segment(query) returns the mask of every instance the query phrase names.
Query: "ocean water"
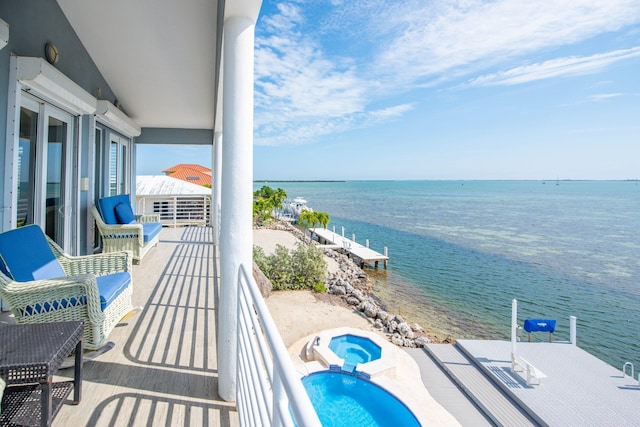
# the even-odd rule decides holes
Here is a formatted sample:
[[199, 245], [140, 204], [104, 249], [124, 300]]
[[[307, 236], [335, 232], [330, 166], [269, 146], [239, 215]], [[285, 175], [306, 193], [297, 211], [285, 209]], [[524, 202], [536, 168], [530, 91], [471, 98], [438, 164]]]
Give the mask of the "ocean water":
[[[390, 260], [388, 269], [368, 270], [376, 294], [390, 312], [402, 314], [409, 321], [419, 323], [439, 339], [482, 338], [510, 339], [511, 299], [518, 299], [520, 325], [528, 318], [556, 319], [558, 324], [554, 340], [569, 340], [569, 315], [578, 317], [578, 345], [616, 367], [629, 360], [640, 368], [640, 184], [635, 181], [351, 181], [347, 182], [267, 182], [271, 187], [284, 189], [290, 197], [304, 197], [312, 209], [328, 212], [331, 216], [329, 227], [339, 232], [345, 227], [345, 236], [356, 235], [356, 241], [363, 244], [368, 238], [371, 248], [381, 252], [388, 246]], [[547, 334], [534, 334], [533, 340], [547, 340]], [[266, 183], [255, 183], [256, 189]]]

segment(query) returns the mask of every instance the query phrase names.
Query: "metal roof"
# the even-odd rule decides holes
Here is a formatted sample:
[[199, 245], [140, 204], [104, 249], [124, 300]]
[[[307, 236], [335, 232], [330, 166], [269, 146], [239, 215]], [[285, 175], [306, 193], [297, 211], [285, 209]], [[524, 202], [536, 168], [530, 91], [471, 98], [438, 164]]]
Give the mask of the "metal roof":
[[203, 186], [194, 184], [164, 175], [144, 175], [136, 177], [136, 196], [160, 196], [183, 195], [211, 195], [211, 189]]

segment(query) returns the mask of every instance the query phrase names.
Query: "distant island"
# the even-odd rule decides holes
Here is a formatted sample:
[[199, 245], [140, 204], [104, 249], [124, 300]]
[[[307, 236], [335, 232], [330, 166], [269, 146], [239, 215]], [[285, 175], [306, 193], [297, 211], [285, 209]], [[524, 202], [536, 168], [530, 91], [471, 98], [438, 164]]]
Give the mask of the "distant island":
[[252, 182], [257, 183], [279, 183], [283, 182], [288, 183], [286, 182], [293, 183], [317, 183], [338, 182], [348, 182], [345, 180], [255, 180]]

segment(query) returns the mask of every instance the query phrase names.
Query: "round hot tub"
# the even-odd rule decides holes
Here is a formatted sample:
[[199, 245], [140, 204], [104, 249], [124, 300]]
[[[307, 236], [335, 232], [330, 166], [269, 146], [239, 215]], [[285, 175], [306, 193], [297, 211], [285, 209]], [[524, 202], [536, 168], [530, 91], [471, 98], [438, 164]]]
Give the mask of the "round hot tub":
[[350, 334], [346, 334], [331, 338], [329, 345], [329, 349], [333, 351], [336, 355], [344, 360], [348, 364], [353, 365], [367, 363], [381, 358], [381, 347], [368, 338]]
[[321, 371], [302, 378], [302, 382], [319, 417], [323, 427], [349, 427], [353, 426], [366, 427], [420, 427], [420, 423], [406, 405], [383, 388], [367, 380], [343, 372]]

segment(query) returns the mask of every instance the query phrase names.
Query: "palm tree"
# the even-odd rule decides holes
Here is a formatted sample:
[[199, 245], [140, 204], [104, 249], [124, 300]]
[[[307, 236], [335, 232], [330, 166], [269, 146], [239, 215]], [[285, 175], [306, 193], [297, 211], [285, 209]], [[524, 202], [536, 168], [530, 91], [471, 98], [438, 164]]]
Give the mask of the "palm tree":
[[274, 206], [274, 208], [278, 209], [282, 209], [283, 208], [283, 204], [287, 197], [287, 193], [281, 188], [277, 188], [274, 192], [272, 198]]
[[[307, 209], [304, 209], [300, 214], [297, 221], [305, 227], [305, 235], [308, 228], [315, 227], [318, 222], [318, 218], [317, 213]], [[311, 234], [310, 236], [310, 243], [311, 241]]]
[[324, 212], [317, 212], [318, 221], [319, 225], [323, 226], [324, 229], [326, 229], [330, 221], [330, 216], [328, 213]]
[[253, 212], [254, 216], [254, 221], [257, 223], [262, 223], [270, 221], [273, 216], [273, 211], [277, 209], [282, 209], [283, 203], [287, 196], [286, 192], [283, 189], [279, 188], [275, 190], [268, 186], [264, 186], [254, 192]]

